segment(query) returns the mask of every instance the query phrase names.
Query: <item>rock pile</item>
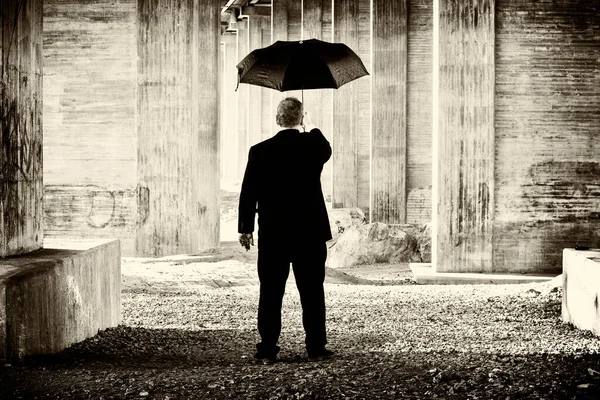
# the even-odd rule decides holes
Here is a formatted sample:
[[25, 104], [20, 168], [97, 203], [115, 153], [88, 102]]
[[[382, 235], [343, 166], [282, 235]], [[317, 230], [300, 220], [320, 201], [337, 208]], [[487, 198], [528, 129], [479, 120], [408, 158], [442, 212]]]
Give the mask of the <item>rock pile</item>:
[[[379, 263], [431, 262], [431, 241], [432, 235], [431, 222], [423, 225], [390, 225], [382, 223], [368, 223], [368, 219], [360, 208], [337, 208], [328, 210], [329, 220], [333, 238], [328, 244], [329, 249], [328, 266], [332, 268], [340, 268]], [[239, 193], [223, 191], [221, 201], [221, 240], [237, 242], [237, 205]]]
[[337, 208], [335, 209], [328, 209], [328, 213], [333, 239], [329, 243], [329, 247], [333, 246], [337, 240], [345, 231], [351, 227], [359, 227], [367, 222], [363, 211], [359, 208]]
[[431, 262], [431, 227], [429, 223], [421, 227], [413, 225], [401, 225], [378, 223], [357, 225], [347, 227], [340, 236], [330, 247], [327, 266], [331, 268], [347, 268], [355, 266], [384, 263]]

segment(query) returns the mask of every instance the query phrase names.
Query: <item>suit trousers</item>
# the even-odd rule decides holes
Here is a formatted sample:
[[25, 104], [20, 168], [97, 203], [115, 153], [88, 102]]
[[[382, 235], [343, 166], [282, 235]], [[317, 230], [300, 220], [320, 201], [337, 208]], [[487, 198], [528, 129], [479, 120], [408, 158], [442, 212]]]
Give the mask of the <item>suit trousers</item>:
[[258, 272], [260, 283], [260, 294], [258, 312], [258, 328], [261, 340], [257, 345], [257, 349], [260, 354], [275, 356], [279, 350], [277, 344], [281, 331], [281, 321], [282, 303], [291, 262], [302, 307], [302, 319], [306, 336], [305, 343], [308, 354], [319, 352], [325, 347], [326, 341], [324, 281], [325, 277], [325, 263], [327, 256], [327, 248], [325, 242], [294, 244], [284, 244], [273, 242], [261, 242], [259, 236], [258, 257]]

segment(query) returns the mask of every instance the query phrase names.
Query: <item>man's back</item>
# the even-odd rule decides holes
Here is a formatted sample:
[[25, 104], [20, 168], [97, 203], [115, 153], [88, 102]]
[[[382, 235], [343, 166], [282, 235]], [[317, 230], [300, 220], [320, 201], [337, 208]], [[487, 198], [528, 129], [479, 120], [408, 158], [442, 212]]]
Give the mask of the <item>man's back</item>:
[[258, 205], [259, 221], [259, 240], [265, 242], [290, 242], [290, 235], [301, 235], [302, 239], [324, 242], [331, 239], [331, 233], [321, 186], [320, 177], [324, 163], [331, 157], [331, 146], [317, 128], [307, 133], [292, 129], [284, 129], [272, 138], [253, 146], [249, 154], [248, 165], [244, 179], [240, 201], [240, 232], [253, 232], [254, 211]]
[[309, 114], [304, 112], [302, 103], [297, 99], [289, 97], [282, 100], [278, 105], [276, 119], [277, 124], [285, 128], [274, 137], [254, 146], [250, 150], [240, 196], [239, 221], [240, 244], [248, 251], [253, 244], [254, 221], [257, 208], [259, 213], [258, 274], [260, 282], [260, 292], [258, 312], [258, 328], [261, 340], [257, 345], [257, 352], [254, 357], [264, 363], [274, 363], [280, 349], [277, 345], [281, 330], [281, 308], [291, 262], [303, 310], [302, 322], [306, 333], [305, 342], [309, 360], [317, 360], [330, 357], [333, 353], [326, 349], [326, 316], [324, 286], [327, 252], [326, 241], [332, 238], [320, 181], [320, 175], [324, 164], [331, 156], [331, 146], [318, 129], [312, 129], [307, 133], [298, 130], [312, 127]]

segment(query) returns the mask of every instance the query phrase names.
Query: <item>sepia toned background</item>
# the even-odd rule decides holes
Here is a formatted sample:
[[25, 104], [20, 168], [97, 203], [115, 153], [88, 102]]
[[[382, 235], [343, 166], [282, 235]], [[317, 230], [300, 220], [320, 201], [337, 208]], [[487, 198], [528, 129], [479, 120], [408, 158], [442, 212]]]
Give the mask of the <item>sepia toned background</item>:
[[[243, 173], [249, 146], [276, 133], [273, 112], [282, 93], [244, 85], [237, 90], [235, 65], [248, 51], [278, 41], [313, 37], [346, 43], [360, 55], [371, 74], [339, 89], [305, 92], [305, 104], [333, 146], [334, 155], [323, 172], [323, 187], [331, 208], [360, 207], [373, 222], [421, 224], [433, 221], [433, 264], [439, 271], [560, 272], [562, 249], [579, 245], [598, 246], [600, 123], [600, 9], [594, 0], [531, 1], [497, 0], [470, 2], [411, 0], [392, 2], [380, 0], [284, 1], [232, 2], [177, 0], [46, 0], [42, 2], [31, 2], [17, 25], [29, 38], [31, 48], [12, 54], [8, 61], [30, 66], [36, 103], [23, 91], [14, 97], [32, 111], [22, 115], [32, 134], [33, 146], [40, 147], [43, 121], [43, 236], [119, 238], [125, 255], [154, 256], [194, 252], [219, 245], [221, 190], [235, 191]], [[34, 202], [30, 209], [35, 221], [24, 229], [12, 226], [10, 209], [4, 218], [7, 233], [21, 240], [35, 230], [32, 241], [41, 246], [41, 208]], [[37, 192], [40, 196], [41, 175], [36, 174]], [[10, 41], [4, 36], [4, 52]]]

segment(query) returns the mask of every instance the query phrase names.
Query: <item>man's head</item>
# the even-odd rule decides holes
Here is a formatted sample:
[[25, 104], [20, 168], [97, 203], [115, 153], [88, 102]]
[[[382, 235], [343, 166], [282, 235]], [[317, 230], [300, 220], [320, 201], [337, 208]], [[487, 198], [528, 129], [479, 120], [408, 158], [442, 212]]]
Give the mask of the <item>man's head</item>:
[[291, 128], [300, 124], [302, 120], [303, 114], [303, 106], [301, 102], [296, 98], [292, 97], [287, 97], [280, 102], [277, 108], [276, 123], [280, 126], [286, 128]]

